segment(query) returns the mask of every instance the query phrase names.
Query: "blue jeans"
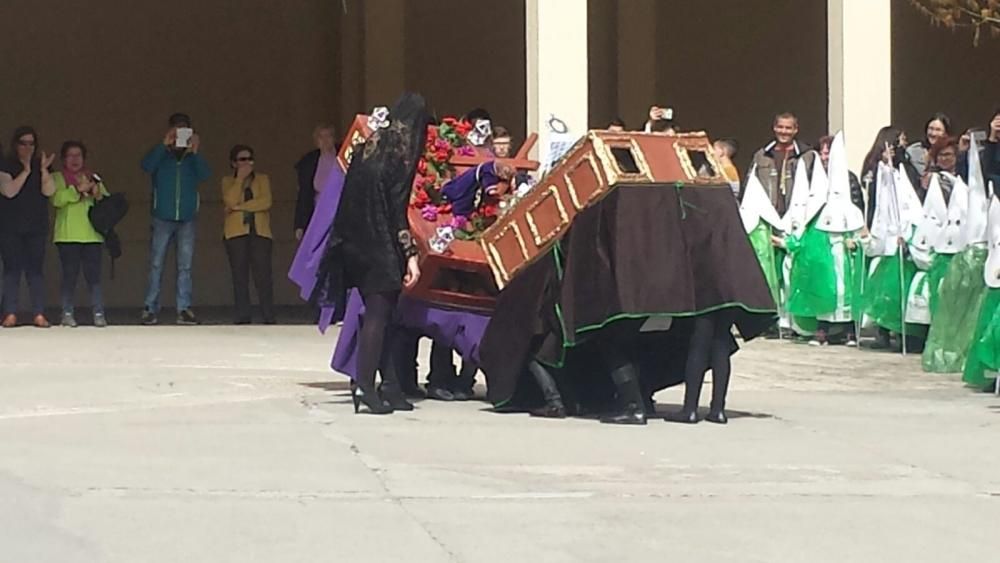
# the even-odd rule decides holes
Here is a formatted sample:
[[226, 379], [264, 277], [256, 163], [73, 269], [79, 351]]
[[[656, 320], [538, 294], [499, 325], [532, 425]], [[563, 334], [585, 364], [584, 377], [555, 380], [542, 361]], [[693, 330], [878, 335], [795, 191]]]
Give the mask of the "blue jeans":
[[177, 312], [190, 309], [192, 300], [192, 280], [191, 273], [195, 242], [195, 219], [185, 222], [167, 221], [153, 217], [151, 229], [150, 267], [148, 287], [145, 300], [145, 309], [154, 313], [159, 311], [160, 305], [159, 300], [163, 268], [167, 251], [171, 241], [176, 238], [177, 285], [176, 290]]

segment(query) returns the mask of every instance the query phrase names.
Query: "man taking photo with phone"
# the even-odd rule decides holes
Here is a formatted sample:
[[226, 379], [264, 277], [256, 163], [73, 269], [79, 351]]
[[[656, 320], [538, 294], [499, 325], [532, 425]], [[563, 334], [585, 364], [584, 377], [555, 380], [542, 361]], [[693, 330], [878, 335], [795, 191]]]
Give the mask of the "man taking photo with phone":
[[210, 170], [206, 160], [199, 154], [200, 136], [193, 130], [191, 117], [182, 113], [175, 113], [168, 119], [168, 129], [162, 142], [148, 152], [141, 164], [143, 170], [152, 178], [152, 214], [149, 281], [141, 321], [146, 325], [158, 324], [159, 303], [163, 266], [168, 248], [172, 241], [176, 243], [177, 282], [176, 286], [177, 324], [188, 325], [199, 324], [191, 309], [193, 285], [191, 273], [195, 241], [195, 223], [199, 206], [198, 185], [209, 178]]

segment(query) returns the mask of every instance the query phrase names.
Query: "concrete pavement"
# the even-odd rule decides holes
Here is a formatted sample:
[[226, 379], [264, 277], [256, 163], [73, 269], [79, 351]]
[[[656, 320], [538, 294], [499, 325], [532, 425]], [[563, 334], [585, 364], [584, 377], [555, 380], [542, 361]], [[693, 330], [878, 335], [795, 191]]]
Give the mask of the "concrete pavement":
[[[603, 426], [591, 420], [552, 421], [489, 413], [484, 403], [422, 403], [417, 411], [384, 417], [354, 416], [340, 378], [326, 368], [335, 335], [320, 336], [310, 327], [172, 327], [38, 330], [28, 328], [0, 331], [0, 552], [0, 562], [70, 562], [529, 561], [936, 561], [991, 560], [999, 556], [991, 528], [1000, 515], [1000, 449], [996, 444], [1000, 399], [963, 388], [958, 377], [921, 374], [917, 358], [771, 342], [752, 342], [736, 358], [730, 403], [734, 416], [729, 426], [681, 426], [655, 422], [644, 428]], [[677, 404], [679, 389], [658, 396], [660, 403]]]

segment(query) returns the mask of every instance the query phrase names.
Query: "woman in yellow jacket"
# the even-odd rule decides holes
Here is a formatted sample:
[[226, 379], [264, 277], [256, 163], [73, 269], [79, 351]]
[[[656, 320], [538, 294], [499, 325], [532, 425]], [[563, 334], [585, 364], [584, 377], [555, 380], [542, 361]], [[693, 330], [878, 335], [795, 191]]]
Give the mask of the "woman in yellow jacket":
[[272, 203], [272, 195], [268, 176], [254, 172], [254, 150], [246, 145], [236, 145], [229, 151], [233, 174], [222, 179], [222, 197], [225, 208], [224, 241], [231, 268], [236, 310], [235, 324], [250, 324], [252, 320], [249, 290], [249, 280], [252, 271], [264, 324], [275, 324], [272, 278], [272, 233], [270, 223], [270, 210]]

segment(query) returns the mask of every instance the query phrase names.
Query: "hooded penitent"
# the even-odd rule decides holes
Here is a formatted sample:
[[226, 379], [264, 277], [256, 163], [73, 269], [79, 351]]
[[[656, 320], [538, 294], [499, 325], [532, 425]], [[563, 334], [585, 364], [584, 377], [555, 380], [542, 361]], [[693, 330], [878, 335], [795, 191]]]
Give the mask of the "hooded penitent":
[[988, 256], [983, 271], [984, 281], [987, 287], [986, 294], [980, 313], [963, 374], [963, 380], [970, 385], [981, 388], [988, 385], [997, 377], [1000, 370], [1000, 198], [993, 196], [988, 213]]

